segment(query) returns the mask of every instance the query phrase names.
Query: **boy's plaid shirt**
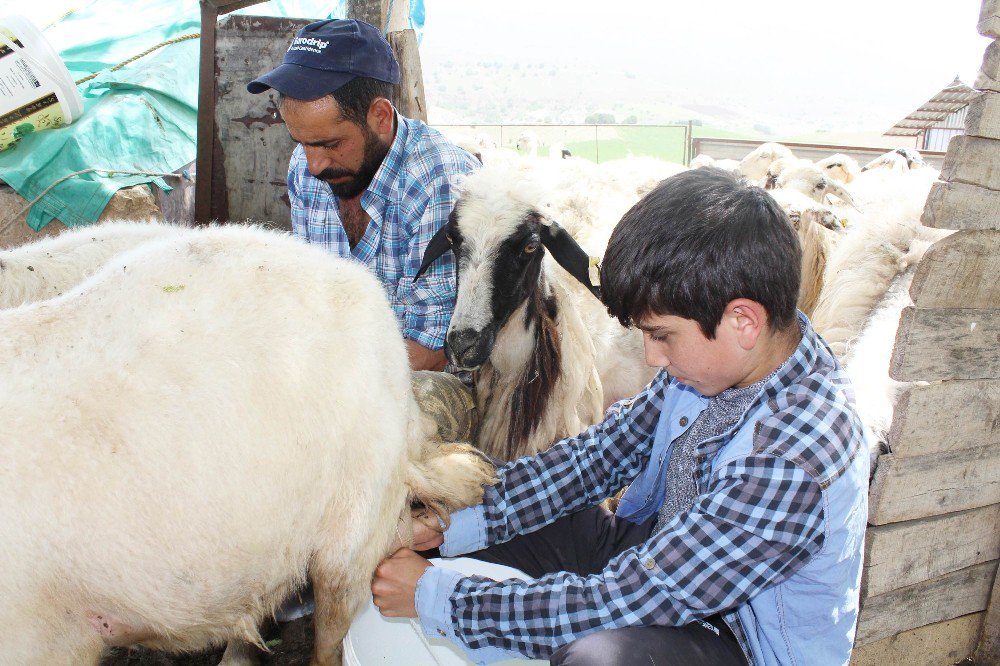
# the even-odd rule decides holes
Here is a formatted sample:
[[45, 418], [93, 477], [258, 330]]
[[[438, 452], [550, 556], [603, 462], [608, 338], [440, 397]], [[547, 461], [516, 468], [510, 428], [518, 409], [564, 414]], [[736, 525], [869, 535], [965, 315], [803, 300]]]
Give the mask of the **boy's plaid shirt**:
[[320, 245], [338, 256], [355, 259], [369, 268], [382, 284], [405, 337], [431, 349], [442, 349], [456, 298], [456, 275], [453, 255], [447, 252], [428, 269], [417, 283], [412, 282], [430, 238], [446, 223], [457, 198], [456, 179], [477, 169], [479, 164], [470, 154], [450, 143], [443, 135], [420, 122], [397, 114], [397, 132], [388, 154], [361, 198], [361, 205], [372, 219], [363, 237], [352, 251], [339, 216], [337, 200], [327, 183], [313, 177], [308, 170], [302, 145], [297, 146], [291, 157], [288, 174], [288, 186], [293, 234], [307, 242]]
[[[472, 656], [492, 660], [505, 650], [546, 659], [555, 649], [596, 630], [648, 625], [679, 626], [742, 605], [759, 591], [787, 579], [823, 546], [825, 534], [823, 489], [846, 469], [863, 444], [862, 426], [853, 409], [853, 391], [828, 348], [803, 318], [803, 339], [735, 429], [755, 427], [753, 452], [711, 471], [712, 459], [728, 439], [712, 438], [698, 445], [697, 498], [691, 508], [678, 514], [646, 542], [615, 557], [601, 574], [585, 576], [562, 572], [528, 582], [508, 580], [498, 583], [479, 576], [461, 577], [438, 567], [427, 584], [442, 586], [451, 621], [436, 627], [433, 618], [420, 616], [425, 630], [453, 636], [472, 650]], [[604, 421], [534, 457], [522, 458], [498, 470], [499, 484], [486, 489], [484, 501], [486, 541], [462, 552], [501, 542], [549, 523], [559, 517], [596, 504], [633, 480], [648, 465], [664, 395], [673, 380], [662, 371], [640, 395], [613, 405]], [[770, 414], [751, 425], [746, 416], [758, 409], [767, 400]], [[421, 578], [417, 596], [431, 594]], [[445, 541], [441, 554], [455, 555]]]

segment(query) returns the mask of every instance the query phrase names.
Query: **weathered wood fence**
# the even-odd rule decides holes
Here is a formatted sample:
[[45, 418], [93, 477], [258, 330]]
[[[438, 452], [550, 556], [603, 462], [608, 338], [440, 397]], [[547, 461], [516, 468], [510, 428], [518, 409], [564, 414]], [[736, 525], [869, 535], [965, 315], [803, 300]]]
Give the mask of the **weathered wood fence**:
[[924, 382], [909, 389], [899, 402], [889, 437], [891, 452], [880, 457], [871, 489], [860, 620], [853, 663], [858, 665], [891, 664], [942, 666], [975, 654], [977, 664], [1000, 664], [1000, 593], [996, 587], [1000, 540], [1000, 240], [1000, 40], [1000, 0], [984, 0], [979, 32], [993, 38], [975, 86], [982, 93], [970, 106], [965, 135], [952, 139], [941, 173], [928, 198], [922, 220], [926, 226], [958, 230], [930, 248], [917, 269], [910, 292], [915, 305], [903, 310], [889, 375], [898, 380]]

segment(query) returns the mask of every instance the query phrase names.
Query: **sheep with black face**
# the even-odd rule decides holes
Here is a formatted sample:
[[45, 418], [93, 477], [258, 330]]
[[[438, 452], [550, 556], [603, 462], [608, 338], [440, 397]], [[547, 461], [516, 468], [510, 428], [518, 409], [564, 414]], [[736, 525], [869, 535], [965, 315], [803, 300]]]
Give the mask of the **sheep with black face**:
[[[458, 266], [458, 297], [446, 340], [446, 353], [451, 363], [475, 371], [476, 402], [482, 416], [477, 446], [490, 455], [510, 460], [546, 448], [561, 437], [575, 434], [599, 420], [605, 408], [614, 401], [636, 394], [654, 374], [645, 364], [640, 332], [626, 329], [609, 317], [596, 295], [598, 287], [592, 285], [589, 256], [560, 224], [548, 217], [548, 210], [569, 208], [555, 201], [559, 192], [545, 186], [532, 168], [486, 167], [467, 179], [449, 222], [430, 243], [423, 261], [423, 269], [447, 251], [454, 251]], [[572, 228], [593, 228], [597, 220], [573, 220]]]

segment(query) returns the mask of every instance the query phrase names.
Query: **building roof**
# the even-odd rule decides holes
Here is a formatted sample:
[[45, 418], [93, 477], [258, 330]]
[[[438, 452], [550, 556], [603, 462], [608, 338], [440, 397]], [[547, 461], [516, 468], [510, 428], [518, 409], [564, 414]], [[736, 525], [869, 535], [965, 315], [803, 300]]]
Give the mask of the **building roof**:
[[943, 120], [953, 113], [967, 106], [978, 94], [976, 90], [963, 83], [957, 76], [954, 81], [934, 96], [919, 108], [911, 113], [888, 130], [883, 134], [895, 136], [915, 136]]

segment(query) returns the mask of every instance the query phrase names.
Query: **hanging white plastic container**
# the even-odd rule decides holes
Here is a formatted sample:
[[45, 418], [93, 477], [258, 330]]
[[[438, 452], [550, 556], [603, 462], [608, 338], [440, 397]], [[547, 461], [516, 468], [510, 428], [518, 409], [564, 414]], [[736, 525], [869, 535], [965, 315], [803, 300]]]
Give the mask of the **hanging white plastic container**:
[[83, 101], [66, 66], [36, 27], [26, 17], [10, 16], [0, 20], [0, 150], [4, 150], [29, 133], [70, 124], [83, 113]]

